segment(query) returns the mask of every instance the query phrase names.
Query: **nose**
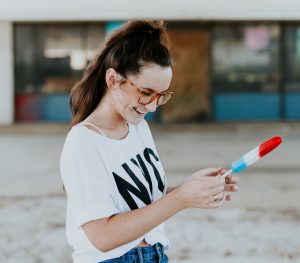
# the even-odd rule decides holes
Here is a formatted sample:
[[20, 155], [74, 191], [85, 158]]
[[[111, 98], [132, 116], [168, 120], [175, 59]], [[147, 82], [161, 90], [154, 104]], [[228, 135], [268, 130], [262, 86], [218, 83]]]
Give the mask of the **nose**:
[[157, 108], [157, 99], [156, 99], [150, 103], [145, 105], [145, 108], [150, 112], [155, 112]]

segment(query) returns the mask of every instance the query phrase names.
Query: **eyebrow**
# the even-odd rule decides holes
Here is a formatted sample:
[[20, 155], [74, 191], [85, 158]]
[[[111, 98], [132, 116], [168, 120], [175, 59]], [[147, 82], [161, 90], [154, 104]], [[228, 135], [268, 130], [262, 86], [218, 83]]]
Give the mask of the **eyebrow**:
[[134, 86], [140, 89], [150, 92], [156, 93], [156, 91], [154, 91], [154, 90], [150, 88], [142, 87], [136, 85], [130, 80], [129, 80]]
[[151, 92], [155, 93], [156, 91], [153, 90], [149, 88], [141, 87], [140, 86], [141, 89]]
[[[158, 93], [157, 92], [149, 88], [145, 88], [141, 87], [139, 88], [153, 93]], [[163, 93], [171, 90], [169, 88], [161, 92], [158, 92], [161, 93]]]

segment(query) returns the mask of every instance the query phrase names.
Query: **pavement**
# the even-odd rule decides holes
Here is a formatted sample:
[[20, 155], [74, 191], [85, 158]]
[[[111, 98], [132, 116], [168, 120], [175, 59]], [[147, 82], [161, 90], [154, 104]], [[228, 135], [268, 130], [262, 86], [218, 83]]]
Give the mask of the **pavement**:
[[[205, 262], [217, 263], [218, 262], [267, 263], [300, 262], [300, 245], [299, 241], [300, 223], [300, 162], [299, 158], [300, 140], [300, 123], [242, 123], [202, 124], [150, 125], [156, 145], [164, 166], [170, 186], [180, 184], [187, 176], [200, 169], [219, 166], [229, 169], [232, 162], [267, 139], [277, 135], [282, 136], [283, 142], [278, 148], [246, 170], [240, 176], [239, 191], [233, 194], [233, 199], [218, 210], [205, 210], [187, 209], [168, 221], [167, 231], [173, 244], [169, 253], [172, 262], [199, 263], [199, 253]], [[47, 262], [71, 262], [71, 252], [64, 235], [65, 199], [59, 172], [59, 158], [68, 129], [68, 125], [35, 123], [36, 124], [17, 124], [0, 128], [0, 213], [0, 229], [3, 239], [0, 243], [0, 261], [10, 263], [23, 262], [28, 263]]]

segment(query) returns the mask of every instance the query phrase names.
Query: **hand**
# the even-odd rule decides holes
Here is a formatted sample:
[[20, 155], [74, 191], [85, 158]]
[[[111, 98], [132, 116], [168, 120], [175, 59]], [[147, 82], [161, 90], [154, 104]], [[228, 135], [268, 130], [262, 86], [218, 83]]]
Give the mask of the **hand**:
[[222, 168], [207, 168], [205, 169], [199, 170], [194, 173], [186, 178], [184, 182], [187, 182], [195, 179], [200, 179], [204, 177], [211, 176], [221, 175], [225, 173], [225, 170]]
[[[224, 191], [229, 192], [237, 192], [238, 190], [238, 186], [239, 178], [237, 177], [231, 176], [233, 175], [227, 175], [225, 179]], [[231, 196], [232, 195], [228, 194], [225, 197], [226, 202], [231, 200]], [[226, 172], [225, 170], [224, 174]]]
[[220, 172], [223, 169], [219, 168], [207, 168], [209, 169], [200, 170], [196, 172], [187, 178], [183, 184], [179, 186], [176, 190], [180, 202], [182, 202], [184, 208], [192, 207], [197, 208], [215, 208], [219, 207], [223, 204], [225, 200], [223, 190], [224, 192], [225, 179], [221, 177]]
[[[238, 187], [237, 184], [239, 180], [239, 178], [237, 177], [235, 177], [230, 174], [229, 175], [225, 177], [224, 191], [227, 192], [236, 192], [238, 191]], [[218, 173], [216, 174], [221, 175], [222, 175], [226, 173], [228, 171], [224, 169], [222, 167]], [[224, 196], [226, 201], [230, 201], [231, 200], [231, 196], [232, 195], [228, 194]]]

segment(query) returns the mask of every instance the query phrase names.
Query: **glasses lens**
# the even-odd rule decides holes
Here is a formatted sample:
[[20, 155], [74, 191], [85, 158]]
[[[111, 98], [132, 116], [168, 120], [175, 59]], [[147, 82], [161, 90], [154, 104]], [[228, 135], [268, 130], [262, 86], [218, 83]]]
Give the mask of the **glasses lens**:
[[146, 105], [147, 104], [151, 103], [157, 96], [156, 94], [149, 94], [149, 95], [147, 94], [143, 94], [140, 98], [139, 102], [142, 104]]
[[[142, 104], [146, 105], [152, 102], [156, 99], [157, 99], [157, 105], [159, 105], [159, 106], [167, 103], [172, 96], [171, 92], [170, 94], [163, 94], [159, 95], [155, 94], [147, 95], [148, 94], [143, 94], [140, 98], [139, 102]], [[157, 98], [158, 96], [158, 100]]]
[[158, 100], [157, 103], [157, 105], [163, 105], [167, 103], [171, 97], [173, 95], [169, 94], [163, 94], [165, 95], [161, 95]]

